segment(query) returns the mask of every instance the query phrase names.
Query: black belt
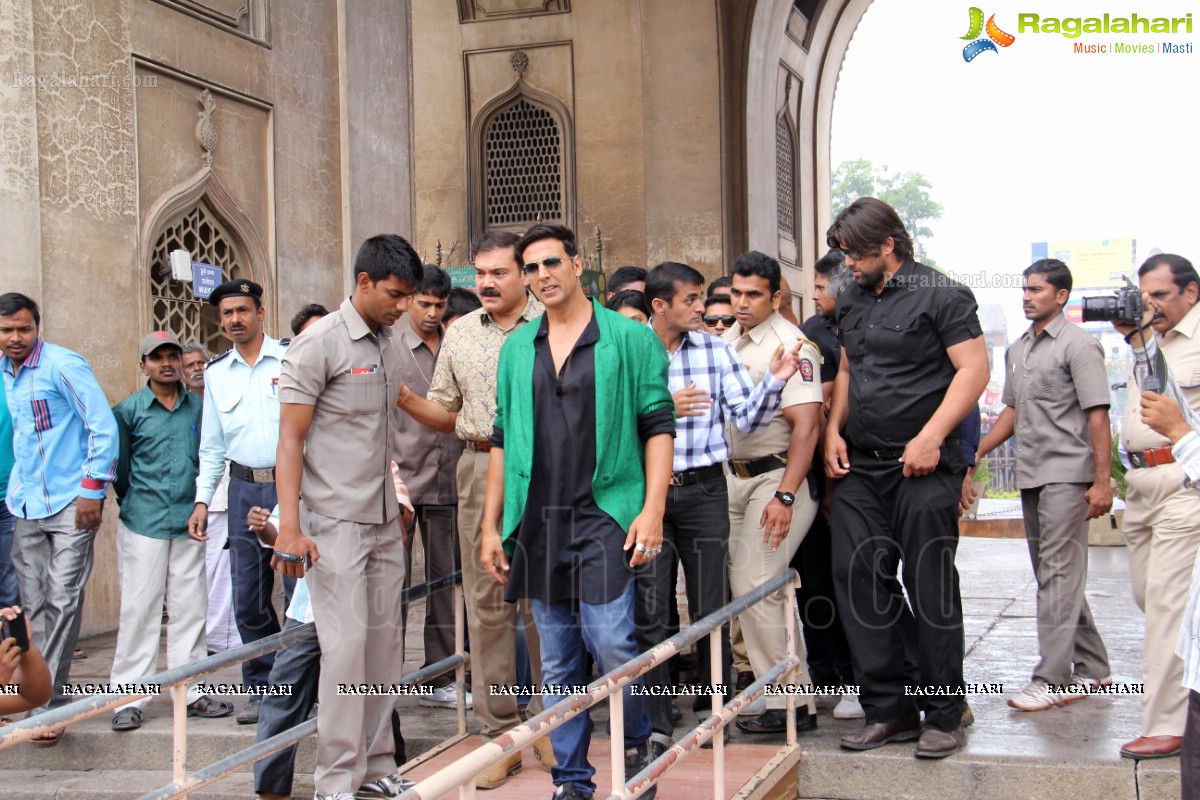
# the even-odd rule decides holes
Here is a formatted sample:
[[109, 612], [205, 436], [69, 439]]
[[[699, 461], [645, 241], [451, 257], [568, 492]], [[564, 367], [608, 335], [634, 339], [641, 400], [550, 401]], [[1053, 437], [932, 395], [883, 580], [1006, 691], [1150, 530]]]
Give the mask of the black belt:
[[785, 466], [787, 462], [787, 455], [786, 451], [782, 453], [773, 454], [762, 458], [745, 461], [730, 461], [729, 464], [734, 476], [743, 479], [748, 479]]
[[723, 477], [724, 474], [721, 463], [679, 472], [673, 472], [671, 478], [670, 485], [677, 486], [684, 486]]
[[[900, 458], [904, 455], [905, 449], [867, 450], [855, 447], [854, 449], [880, 460], [896, 460]], [[943, 447], [959, 447], [961, 443], [960, 437], [956, 436], [945, 439], [943, 443]]]
[[230, 461], [230, 474], [234, 477], [247, 482], [258, 483], [275, 483], [275, 467], [255, 469]]

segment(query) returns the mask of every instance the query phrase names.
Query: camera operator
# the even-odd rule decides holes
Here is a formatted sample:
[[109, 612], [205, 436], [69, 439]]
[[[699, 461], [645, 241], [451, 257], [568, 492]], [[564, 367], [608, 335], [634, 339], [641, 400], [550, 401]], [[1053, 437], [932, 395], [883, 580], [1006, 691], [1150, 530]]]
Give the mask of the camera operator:
[[34, 709], [48, 701], [52, 693], [52, 683], [49, 669], [40, 651], [31, 639], [31, 631], [28, 620], [21, 612], [19, 607], [0, 608], [0, 618], [8, 623], [23, 626], [25, 631], [24, 641], [28, 647], [24, 650], [16, 635], [0, 639], [0, 686], [14, 684], [19, 687], [17, 695], [0, 694], [0, 726], [10, 724], [6, 716]]
[[[1143, 414], [1143, 404], [1152, 409], [1164, 394], [1194, 412], [1200, 410], [1200, 280], [1191, 263], [1178, 255], [1162, 254], [1150, 257], [1137, 271], [1144, 305], [1141, 328], [1124, 312], [1112, 324], [1135, 349], [1134, 379], [1128, 382], [1128, 401], [1122, 422], [1121, 440], [1131, 466], [1126, 476], [1128, 488], [1123, 528], [1128, 547], [1135, 600], [1145, 613], [1143, 735], [1121, 746], [1121, 756], [1134, 759], [1159, 758], [1180, 754], [1188, 697], [1182, 686], [1184, 665], [1174, 652], [1187, 602], [1192, 569], [1200, 539], [1200, 495], [1187, 489], [1185, 472], [1172, 449], [1172, 440], [1155, 430]], [[1167, 363], [1178, 382], [1167, 373]]]

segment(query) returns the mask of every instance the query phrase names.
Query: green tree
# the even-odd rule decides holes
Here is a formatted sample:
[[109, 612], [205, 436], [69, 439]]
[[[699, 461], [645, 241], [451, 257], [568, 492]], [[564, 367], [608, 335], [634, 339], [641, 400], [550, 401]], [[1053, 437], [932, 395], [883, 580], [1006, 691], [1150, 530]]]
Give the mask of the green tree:
[[917, 259], [930, 264], [924, 241], [932, 236], [932, 230], [923, 222], [939, 220], [944, 208], [930, 197], [931, 182], [920, 172], [906, 172], [890, 173], [886, 165], [877, 168], [869, 159], [855, 159], [840, 163], [833, 175], [832, 186], [833, 211], [835, 215], [859, 197], [872, 196], [886, 202], [896, 210], [913, 240]]

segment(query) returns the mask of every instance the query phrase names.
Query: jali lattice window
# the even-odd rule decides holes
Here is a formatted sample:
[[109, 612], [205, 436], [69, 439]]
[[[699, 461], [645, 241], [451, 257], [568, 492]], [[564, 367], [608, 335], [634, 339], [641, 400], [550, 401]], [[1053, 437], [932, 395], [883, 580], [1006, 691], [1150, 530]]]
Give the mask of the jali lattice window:
[[777, 119], [776, 132], [777, 177], [777, 222], [779, 234], [795, 239], [795, 147], [792, 131], [786, 115], [780, 114]]
[[220, 329], [216, 310], [208, 302], [194, 298], [191, 282], [175, 281], [171, 275], [169, 252], [178, 249], [188, 250], [193, 260], [221, 267], [223, 281], [244, 277], [239, 253], [233, 238], [218, 222], [202, 200], [175, 222], [167, 226], [155, 243], [150, 266], [152, 318], [155, 329], [171, 331], [184, 343], [199, 342], [214, 354], [228, 350], [233, 344]]
[[551, 112], [521, 97], [497, 113], [488, 123], [484, 131], [485, 219], [487, 228], [523, 226], [539, 222], [560, 222], [564, 221], [563, 137], [559, 122]]

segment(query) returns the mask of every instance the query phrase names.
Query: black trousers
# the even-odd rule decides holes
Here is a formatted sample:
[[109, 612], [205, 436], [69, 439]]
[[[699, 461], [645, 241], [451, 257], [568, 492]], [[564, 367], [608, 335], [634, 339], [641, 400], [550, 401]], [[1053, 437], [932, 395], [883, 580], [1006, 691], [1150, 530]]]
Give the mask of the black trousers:
[[[962, 692], [964, 644], [959, 580], [954, 561], [958, 542], [957, 505], [966, 468], [958, 447], [943, 447], [938, 468], [928, 476], [905, 478], [897, 459], [880, 460], [859, 450], [850, 450], [851, 473], [836, 484], [832, 504], [833, 570], [839, 610], [851, 649], [855, 675], [861, 687], [860, 700], [869, 723], [890, 721], [915, 709], [916, 697], [905, 688], [917, 684], [943, 692], [926, 696], [925, 723], [936, 730], [951, 731], [961, 725], [962, 705]], [[905, 650], [913, 637], [917, 641], [919, 677], [914, 674]], [[895, 577], [898, 570], [912, 607], [910, 614]], [[911, 624], [916, 634], [904, 632]]]
[[[248, 529], [247, 515], [251, 507], [258, 506], [271, 510], [277, 503], [275, 483], [252, 483], [230, 475], [228, 502], [228, 538], [235, 618], [242, 643], [250, 643], [281, 631], [281, 626], [272, 601], [275, 574], [270, 565], [273, 551], [260, 545], [256, 536]], [[243, 683], [249, 686], [268, 686], [275, 655], [269, 653], [242, 663]]]
[[849, 644], [838, 612], [832, 567], [832, 542], [829, 524], [822, 514], [818, 513], [792, 561], [801, 578], [801, 586], [796, 590], [810, 675], [815, 684], [855, 684]]
[[[643, 652], [673, 636], [668, 612], [676, 602], [673, 562], [680, 561], [684, 573], [689, 612], [693, 622], [717, 610], [729, 601], [728, 570], [729, 513], [726, 478], [722, 475], [696, 484], [669, 487], [663, 526], [663, 550], [659, 556], [638, 569], [636, 581], [636, 614], [638, 645]], [[654, 732], [672, 736], [674, 728], [671, 712], [672, 697], [647, 696], [645, 700]], [[706, 634], [697, 644], [697, 684], [709, 684], [711, 680], [709, 638]], [[646, 673], [643, 680], [647, 686], [672, 686], [668, 663], [662, 663]], [[731, 667], [728, 624], [721, 629], [723, 684], [729, 685]]]

